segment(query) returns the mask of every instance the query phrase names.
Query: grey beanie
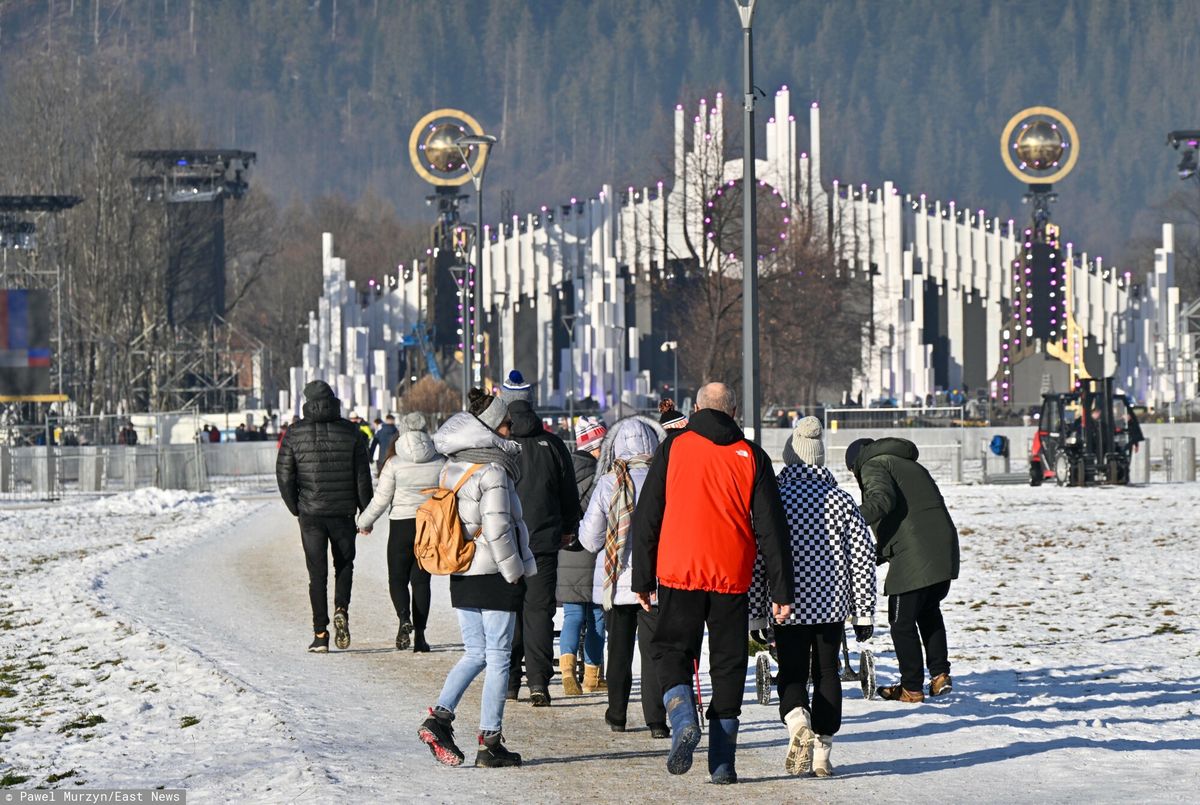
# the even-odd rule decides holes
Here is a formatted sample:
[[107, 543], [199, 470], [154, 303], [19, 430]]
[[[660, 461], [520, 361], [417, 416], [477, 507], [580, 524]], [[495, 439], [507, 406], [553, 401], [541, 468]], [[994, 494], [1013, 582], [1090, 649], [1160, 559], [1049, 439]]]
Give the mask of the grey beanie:
[[507, 403], [511, 403], [518, 400], [523, 400], [528, 402], [532, 405], [533, 390], [531, 384], [525, 381], [522, 374], [517, 370], [512, 370], [503, 382], [499, 392], [499, 397]]
[[788, 442], [785, 446], [783, 453], [783, 457], [786, 464], [804, 463], [813, 466], [825, 466], [825, 453], [822, 437], [823, 428], [820, 420], [813, 416], [806, 416], [798, 421]]
[[501, 397], [491, 397], [490, 402], [484, 409], [475, 414], [478, 419], [489, 428], [494, 431], [504, 422], [508, 414], [508, 403]]

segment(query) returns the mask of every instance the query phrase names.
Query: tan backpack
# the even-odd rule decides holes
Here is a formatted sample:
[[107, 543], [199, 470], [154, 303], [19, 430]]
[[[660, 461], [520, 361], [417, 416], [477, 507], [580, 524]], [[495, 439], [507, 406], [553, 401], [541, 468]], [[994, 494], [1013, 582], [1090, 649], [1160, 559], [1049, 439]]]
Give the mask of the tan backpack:
[[457, 494], [465, 483], [484, 464], [475, 464], [465, 471], [453, 489], [437, 487], [422, 490], [422, 494], [430, 495], [416, 510], [416, 531], [413, 551], [421, 568], [432, 575], [448, 575], [465, 571], [471, 566], [476, 548], [473, 540], [482, 532], [482, 524], [468, 541], [464, 537], [464, 525], [458, 511]]

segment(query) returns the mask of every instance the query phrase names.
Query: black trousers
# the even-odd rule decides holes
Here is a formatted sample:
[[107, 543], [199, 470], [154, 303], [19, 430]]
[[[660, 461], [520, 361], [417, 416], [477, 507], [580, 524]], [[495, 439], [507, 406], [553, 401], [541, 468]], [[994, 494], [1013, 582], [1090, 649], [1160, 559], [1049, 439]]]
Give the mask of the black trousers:
[[309, 578], [309, 593], [312, 612], [314, 633], [324, 632], [329, 622], [327, 586], [329, 552], [332, 550], [335, 579], [335, 608], [349, 608], [353, 576], [353, 564], [356, 552], [356, 529], [354, 516], [318, 516], [301, 514], [298, 519]]
[[627, 711], [632, 685], [632, 667], [635, 639], [642, 658], [641, 669], [641, 703], [646, 725], [666, 725], [666, 714], [662, 699], [663, 693], [652, 657], [651, 645], [658, 621], [658, 610], [647, 613], [636, 605], [616, 605], [606, 613], [606, 637], [608, 644], [608, 661], [606, 667], [608, 690], [608, 705], [606, 716], [610, 722], [625, 725], [627, 718]]
[[[901, 683], [906, 690], [918, 691], [923, 688], [924, 678], [923, 671], [926, 664], [932, 678], [950, 672], [946, 631], [939, 604], [949, 592], [950, 580], [889, 597], [889, 624], [901, 675]], [[924, 648], [924, 662], [922, 656], [922, 644]]]
[[678, 685], [694, 686], [694, 663], [697, 659], [706, 623], [708, 630], [712, 692], [707, 714], [708, 719], [737, 718], [740, 714], [748, 666], [748, 594], [728, 594], [703, 591], [681, 590], [660, 586], [658, 590], [659, 609], [658, 622], [652, 644], [660, 684], [664, 692]]
[[512, 648], [511, 665], [508, 685], [510, 690], [519, 688], [521, 680], [521, 664], [524, 659], [529, 689], [547, 688], [551, 677], [554, 645], [554, 617], [557, 606], [556, 591], [558, 557], [556, 553], [535, 556], [538, 571], [535, 577], [526, 577], [526, 588], [522, 608], [518, 615]]
[[[805, 625], [775, 625], [774, 630], [779, 666], [776, 682], [780, 698], [780, 716], [782, 720], [793, 708], [800, 707], [811, 712], [812, 729], [819, 735], [835, 735], [840, 729], [842, 709], [841, 681], [838, 672], [838, 658], [845, 627], [844, 621], [827, 624]], [[813, 685], [813, 696], [810, 704], [807, 688], [811, 670]]]
[[[431, 600], [431, 575], [422, 569], [416, 559], [414, 547], [416, 528], [415, 519], [390, 520], [390, 530], [387, 551], [389, 590], [394, 609], [400, 621], [411, 621], [418, 636], [423, 636], [428, 622]], [[411, 584], [411, 611], [409, 590]]]

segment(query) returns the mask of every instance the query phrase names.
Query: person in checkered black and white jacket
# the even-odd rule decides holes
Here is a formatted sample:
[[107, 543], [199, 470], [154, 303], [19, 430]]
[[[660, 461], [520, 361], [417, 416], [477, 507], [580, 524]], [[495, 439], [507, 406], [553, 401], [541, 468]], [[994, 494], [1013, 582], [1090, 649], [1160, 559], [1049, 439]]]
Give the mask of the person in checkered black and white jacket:
[[[839, 731], [841, 719], [841, 683], [838, 673], [838, 655], [847, 618], [852, 618], [857, 638], [861, 641], [871, 638], [876, 599], [875, 542], [852, 497], [838, 486], [831, 472], [825, 467], [821, 422], [811, 415], [799, 420], [782, 454], [786, 465], [776, 478], [790, 529], [795, 583], [795, 609], [785, 623], [776, 625], [770, 617], [770, 598], [761, 555], [758, 560], [750, 598], [751, 629], [761, 629], [773, 624], [779, 665], [777, 679], [781, 718], [787, 726], [790, 740], [784, 768], [792, 775], [832, 776], [833, 771], [829, 761], [833, 735]], [[812, 668], [813, 694], [811, 704], [806, 690]]]

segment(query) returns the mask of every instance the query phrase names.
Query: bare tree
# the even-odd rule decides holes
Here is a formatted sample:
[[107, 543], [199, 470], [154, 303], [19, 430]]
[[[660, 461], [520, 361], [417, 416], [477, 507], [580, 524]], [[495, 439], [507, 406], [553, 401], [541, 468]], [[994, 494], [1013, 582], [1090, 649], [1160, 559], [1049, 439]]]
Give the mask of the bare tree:
[[[755, 189], [758, 212], [755, 259], [759, 276], [760, 346], [764, 399], [780, 404], [815, 404], [823, 387], [846, 386], [860, 364], [866, 305], [854, 303], [854, 285], [843, 266], [848, 234], [834, 229], [826, 210], [800, 210], [788, 204], [782, 191], [763, 183]], [[658, 312], [665, 317], [669, 330], [678, 336], [681, 365], [701, 383], [716, 380], [740, 383], [742, 364], [742, 243], [743, 187], [741, 181], [726, 178], [724, 142], [735, 141], [736, 132], [695, 142], [685, 161], [686, 183], [674, 191], [666, 227], [680, 227], [682, 236], [672, 240], [660, 224], [655, 235], [663, 243], [664, 260], [654, 284]], [[674, 241], [685, 244], [680, 251], [671, 247]]]
[[802, 212], [791, 221], [786, 244], [772, 272], [761, 280], [760, 306], [763, 312], [761, 353], [764, 399], [782, 405], [812, 406], [820, 402], [822, 391], [850, 387], [852, 378], [861, 367], [862, 345], [870, 310], [863, 302], [863, 281], [853, 279], [843, 267], [841, 232], [830, 235], [827, 222]]
[[437, 418], [459, 411], [461, 406], [460, 393], [448, 385], [445, 381], [436, 379], [429, 375], [425, 375], [410, 387], [401, 400], [402, 409], [406, 412], [419, 412], [433, 418]]

